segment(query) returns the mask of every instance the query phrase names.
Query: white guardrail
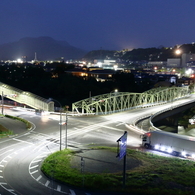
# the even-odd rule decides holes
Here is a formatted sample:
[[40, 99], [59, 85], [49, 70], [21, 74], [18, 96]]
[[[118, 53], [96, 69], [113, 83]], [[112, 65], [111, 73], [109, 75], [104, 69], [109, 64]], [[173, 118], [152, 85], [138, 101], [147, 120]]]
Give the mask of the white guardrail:
[[193, 100], [180, 104], [176, 105], [172, 105], [171, 107], [164, 109], [154, 114], [151, 114], [140, 117], [134, 120], [133, 124], [131, 125], [126, 125], [129, 129], [130, 127], [130, 129], [143, 134], [149, 131], [145, 130], [144, 130], [138, 127], [136, 124], [145, 119], [149, 118], [148, 121], [149, 119], [150, 126], [150, 130], [155, 130], [160, 131], [162, 130], [158, 128], [153, 125], [152, 120], [152, 119], [158, 115], [159, 115], [165, 112], [176, 109], [176, 108], [184, 106], [192, 103], [195, 102], [195, 100]]

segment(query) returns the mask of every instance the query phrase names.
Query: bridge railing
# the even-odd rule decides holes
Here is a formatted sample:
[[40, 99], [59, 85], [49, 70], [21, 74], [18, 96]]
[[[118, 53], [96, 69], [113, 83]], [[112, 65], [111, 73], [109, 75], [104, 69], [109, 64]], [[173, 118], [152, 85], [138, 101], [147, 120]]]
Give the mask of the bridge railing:
[[54, 102], [52, 101], [48, 101], [48, 100], [34, 94], [26, 91], [23, 91], [21, 90], [6, 84], [0, 82], [0, 95], [7, 98], [12, 100], [21, 104], [27, 105], [32, 108], [47, 111], [54, 111]]
[[116, 112], [119, 112], [123, 111], [140, 107], [144, 107], [153, 106], [157, 104], [161, 104], [169, 102], [186, 96], [189, 95], [189, 88], [185, 86], [186, 87], [180, 87], [162, 88], [158, 88], [147, 91], [143, 93], [138, 93], [120, 92], [110, 93], [96, 96], [79, 101], [72, 104], [72, 110], [82, 114], [94, 114], [98, 115], [103, 114], [108, 114]]

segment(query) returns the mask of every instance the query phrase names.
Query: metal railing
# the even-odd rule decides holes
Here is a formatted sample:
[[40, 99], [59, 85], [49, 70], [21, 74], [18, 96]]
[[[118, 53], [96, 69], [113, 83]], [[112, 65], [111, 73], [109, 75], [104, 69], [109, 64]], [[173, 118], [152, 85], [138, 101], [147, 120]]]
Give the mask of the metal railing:
[[26, 91], [22, 91], [22, 90], [16, 88], [1, 82], [0, 83], [0, 90], [1, 94], [0, 94], [2, 99], [6, 97], [7, 98], [24, 105], [24, 106], [28, 105], [28, 106], [33, 108], [36, 109], [46, 111], [54, 111], [54, 102], [52, 101], [48, 101], [48, 100], [34, 94]]

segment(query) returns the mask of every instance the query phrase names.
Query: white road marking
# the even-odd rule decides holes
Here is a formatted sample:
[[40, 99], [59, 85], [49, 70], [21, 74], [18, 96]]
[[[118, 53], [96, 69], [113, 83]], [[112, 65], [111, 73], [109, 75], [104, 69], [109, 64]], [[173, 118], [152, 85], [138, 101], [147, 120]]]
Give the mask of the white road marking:
[[0, 185], [7, 185], [7, 183], [0, 182]]
[[29, 144], [34, 145], [33, 143], [25, 141], [15, 138], [13, 138], [13, 140], [25, 143]]
[[31, 172], [31, 174], [37, 173], [39, 171], [37, 170], [33, 171], [35, 172]]
[[61, 192], [59, 191], [61, 191], [61, 186], [59, 184], [57, 187], [57, 191]]
[[125, 126], [131, 130], [135, 131], [139, 133], [144, 134], [146, 132], [143, 130], [138, 128], [138, 127], [131, 125], [126, 124], [127, 125]]
[[15, 190], [11, 189], [6, 189], [10, 192], [13, 192]]
[[38, 181], [43, 177], [41, 175], [35, 180]]
[[15, 194], [13, 189], [5, 189], [15, 195], [17, 195], [16, 192]]
[[31, 164], [34, 163], [41, 162], [42, 160], [43, 159], [38, 159], [40, 160], [32, 161]]
[[126, 124], [124, 122], [120, 122], [120, 123], [115, 126], [118, 126]]
[[72, 190], [70, 188], [70, 195], [76, 195], [76, 193]]
[[38, 167], [38, 165], [36, 165], [34, 166], [29, 168], [32, 169]]
[[46, 181], [45, 185], [47, 188], [50, 182], [48, 179], [47, 182]]
[[11, 150], [9, 150], [5, 152], [1, 153], [1, 155], [3, 155], [9, 152], [13, 151], [13, 149]]

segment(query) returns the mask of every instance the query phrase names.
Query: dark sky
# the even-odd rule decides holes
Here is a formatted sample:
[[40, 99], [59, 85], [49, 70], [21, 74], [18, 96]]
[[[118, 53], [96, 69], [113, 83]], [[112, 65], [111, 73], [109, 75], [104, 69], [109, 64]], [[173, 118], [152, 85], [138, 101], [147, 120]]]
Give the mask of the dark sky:
[[1, 0], [0, 5], [0, 44], [10, 42], [17, 41], [22, 38], [27, 37], [49, 36], [57, 40], [63, 40], [68, 42], [72, 45], [84, 49], [91, 50], [106, 49], [115, 50], [152, 47], [167, 46], [173, 46], [177, 44], [190, 43], [195, 41], [195, 25], [194, 21], [195, 17], [195, 0], [31, 0]]

